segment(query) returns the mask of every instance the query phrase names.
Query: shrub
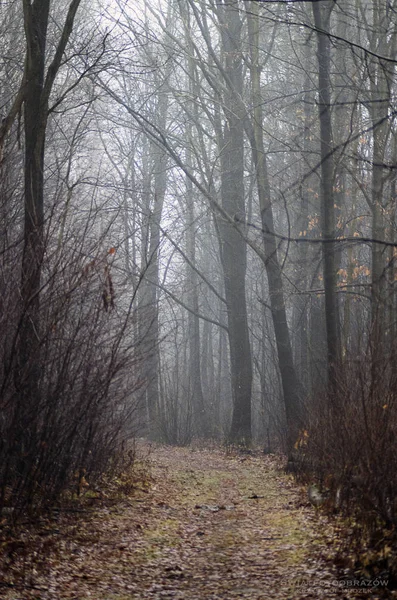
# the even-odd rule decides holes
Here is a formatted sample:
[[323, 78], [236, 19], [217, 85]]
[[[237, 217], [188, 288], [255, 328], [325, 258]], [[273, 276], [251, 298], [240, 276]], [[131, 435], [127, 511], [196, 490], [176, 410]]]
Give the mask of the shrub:
[[[45, 257], [41, 268], [42, 280], [40, 295], [36, 350], [21, 362], [21, 328], [24, 317], [19, 295], [20, 279], [21, 249], [17, 239], [18, 229], [13, 227], [13, 238], [1, 254], [0, 277], [2, 284], [0, 302], [0, 322], [4, 336], [0, 349], [1, 378], [0, 399], [0, 509], [10, 506], [16, 519], [23, 511], [41, 508], [57, 501], [61, 494], [81, 474], [91, 482], [100, 476], [121, 449], [126, 439], [131, 438], [138, 424], [139, 409], [137, 392], [141, 386], [139, 378], [139, 346], [133, 337], [134, 296], [127, 301], [119, 296], [116, 303], [112, 278], [113, 249], [108, 250], [105, 237], [98, 239], [94, 215], [84, 220], [84, 232], [79, 231], [72, 222], [67, 233], [63, 227], [63, 239], [59, 239], [60, 224], [54, 213], [47, 227]], [[28, 387], [33, 372], [38, 389], [29, 393]]]

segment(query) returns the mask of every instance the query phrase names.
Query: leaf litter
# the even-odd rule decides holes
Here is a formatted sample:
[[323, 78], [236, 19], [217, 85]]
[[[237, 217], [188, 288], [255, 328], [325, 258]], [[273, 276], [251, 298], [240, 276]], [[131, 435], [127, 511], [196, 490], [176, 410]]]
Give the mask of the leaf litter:
[[4, 520], [0, 532], [1, 549], [0, 597], [9, 600], [90, 600], [231, 600], [238, 598], [249, 600], [290, 600], [344, 598], [378, 598], [376, 589], [349, 589], [339, 580], [333, 565], [338, 534], [335, 522], [309, 505], [303, 492], [288, 475], [282, 473], [279, 457], [227, 453], [223, 450], [166, 447], [152, 446], [146, 478], [141, 485], [130, 486], [127, 493], [90, 497], [88, 489], [85, 501], [76, 513], [59, 511], [57, 515], [26, 526], [12, 534]]

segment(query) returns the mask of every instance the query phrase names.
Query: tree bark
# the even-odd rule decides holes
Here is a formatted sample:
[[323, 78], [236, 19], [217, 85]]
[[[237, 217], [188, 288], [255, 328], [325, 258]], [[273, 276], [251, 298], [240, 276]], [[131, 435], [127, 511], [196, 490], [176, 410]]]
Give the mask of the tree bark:
[[277, 244], [274, 232], [274, 224], [266, 156], [263, 140], [262, 122], [263, 123], [259, 57], [259, 23], [257, 2], [252, 2], [248, 23], [250, 41], [251, 61], [250, 65], [253, 107], [253, 136], [251, 142], [252, 153], [256, 171], [256, 180], [260, 207], [265, 253], [265, 264], [268, 281], [271, 309], [275, 334], [279, 367], [283, 391], [287, 424], [287, 446], [289, 452], [298, 438], [299, 429], [302, 425], [302, 390], [295, 369], [285, 306], [283, 288], [282, 273], [277, 253]]
[[[252, 364], [248, 325], [245, 279], [247, 262], [245, 241], [231, 224], [220, 218], [218, 222], [221, 241], [221, 259], [223, 268], [228, 319], [228, 331], [230, 351], [233, 404], [233, 411], [230, 435], [231, 440], [236, 443], [249, 444], [251, 440], [251, 410]], [[244, 184], [244, 115], [235, 98], [236, 94], [242, 96], [243, 90], [242, 58], [241, 53], [241, 20], [236, 2], [228, 0], [218, 3], [220, 20], [222, 47], [225, 71], [232, 84], [235, 93], [226, 92], [224, 100], [224, 111], [226, 119], [223, 131], [223, 146], [221, 154], [221, 196], [223, 209], [230, 215], [244, 223], [245, 217]]]
[[24, 110], [25, 163], [24, 168], [24, 242], [21, 275], [21, 312], [19, 346], [19, 369], [17, 385], [19, 392], [18, 403], [19, 418], [23, 431], [24, 447], [26, 453], [34, 433], [29, 425], [31, 412], [39, 410], [40, 398], [39, 384], [41, 376], [40, 349], [40, 297], [41, 275], [44, 252], [43, 228], [44, 224], [44, 158], [49, 98], [67, 43], [72, 32], [75, 16], [81, 0], [73, 0], [69, 6], [65, 23], [53, 58], [46, 72], [46, 49], [47, 33], [50, 9], [50, 0], [36, 0], [32, 3], [27, 0], [23, 0], [24, 23], [26, 44], [25, 75], [21, 90]]
[[340, 346], [339, 310], [336, 290], [337, 276], [336, 249], [335, 238], [336, 234], [335, 211], [333, 187], [333, 147], [331, 117], [331, 88], [330, 65], [330, 42], [327, 34], [333, 4], [328, 1], [321, 3], [315, 1], [312, 5], [317, 37], [318, 84], [319, 102], [320, 142], [321, 166], [321, 202], [322, 234], [324, 241], [322, 248], [323, 256], [323, 273], [325, 304], [325, 312], [327, 347], [327, 365], [329, 389], [335, 391], [337, 384], [337, 373], [341, 355]]
[[[148, 427], [150, 432], [154, 433], [157, 423], [159, 404], [159, 314], [158, 300], [160, 231], [160, 225], [166, 188], [166, 175], [167, 155], [160, 149], [152, 150], [151, 156], [154, 157], [154, 165], [148, 165], [149, 170], [147, 174], [146, 188], [145, 192], [147, 203], [143, 208], [144, 215], [143, 232], [142, 268], [143, 276], [140, 293], [140, 335], [145, 354], [143, 369], [143, 376], [146, 382], [146, 402], [148, 418]], [[154, 188], [151, 188], [149, 179], [154, 174]]]
[[[199, 308], [198, 279], [197, 272], [191, 265], [196, 266], [196, 230], [193, 183], [186, 175], [186, 252], [190, 263], [187, 267], [187, 273], [189, 304], [193, 309], [188, 315], [189, 372], [189, 385], [193, 408], [193, 426], [195, 434], [200, 437], [205, 437], [209, 434], [208, 419], [203, 393], [201, 367], [201, 342]], [[194, 48], [190, 35], [190, 21], [189, 4], [180, 6], [184, 19], [185, 33], [185, 42], [188, 49], [187, 64], [189, 92], [189, 97], [193, 99], [195, 90]], [[190, 119], [186, 125], [186, 135], [188, 142], [186, 150], [186, 163], [189, 170], [193, 170], [192, 149], [194, 144], [192, 123]], [[195, 107], [190, 99], [187, 103], [187, 108], [190, 114], [194, 114]]]
[[[385, 161], [390, 130], [389, 112], [395, 68], [387, 62], [379, 58], [373, 58], [369, 66], [370, 92], [370, 109], [373, 135], [372, 178], [371, 209], [372, 213], [372, 235], [374, 239], [385, 240], [386, 234], [388, 214], [390, 207], [389, 200], [385, 198], [385, 184], [390, 172], [383, 167]], [[383, 244], [372, 243], [371, 328], [371, 336], [373, 367], [373, 375], [376, 371], [379, 359], [384, 356], [390, 346], [387, 336], [388, 325], [387, 310], [387, 275], [388, 251]], [[389, 56], [394, 59], [396, 54], [397, 36], [392, 14], [387, 6], [374, 1], [372, 10], [373, 32], [370, 36], [370, 45], [373, 52], [382, 56]]]

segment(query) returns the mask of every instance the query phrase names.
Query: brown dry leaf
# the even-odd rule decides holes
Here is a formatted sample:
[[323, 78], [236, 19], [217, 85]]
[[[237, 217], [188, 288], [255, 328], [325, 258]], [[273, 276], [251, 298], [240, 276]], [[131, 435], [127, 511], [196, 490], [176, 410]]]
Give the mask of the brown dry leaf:
[[3, 557], [0, 578], [0, 596], [8, 600], [38, 599], [43, 600], [158, 600], [166, 598], [177, 600], [231, 600], [235, 598], [250, 600], [278, 599], [283, 600], [346, 598], [360, 598], [360, 590], [342, 590], [329, 561], [336, 533], [330, 521], [302, 500], [303, 494], [290, 477], [281, 473], [279, 460], [275, 457], [227, 455], [221, 450], [197, 450], [157, 446], [152, 450], [150, 484], [134, 484], [124, 496], [103, 493], [93, 506], [88, 505], [79, 513], [59, 513], [54, 521], [45, 520], [20, 532], [12, 540], [5, 524], [1, 529], [0, 542]]

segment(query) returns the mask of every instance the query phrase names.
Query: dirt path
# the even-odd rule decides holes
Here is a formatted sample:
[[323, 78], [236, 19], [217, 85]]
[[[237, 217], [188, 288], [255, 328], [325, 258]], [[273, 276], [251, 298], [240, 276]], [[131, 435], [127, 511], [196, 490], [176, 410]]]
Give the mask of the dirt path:
[[355, 597], [370, 597], [343, 593], [335, 584], [335, 578], [325, 560], [333, 533], [331, 525], [308, 504], [290, 479], [277, 469], [277, 460], [269, 457], [241, 456], [227, 456], [221, 451], [198, 450], [157, 447], [151, 453], [151, 486], [113, 504], [91, 510], [81, 517], [35, 534], [39, 543], [36, 559], [32, 564], [16, 547], [14, 554], [10, 553], [9, 570], [2, 580], [16, 587], [1, 586], [0, 595], [8, 600], [35, 598], [42, 600], [74, 599], [79, 600], [142, 600], [146, 599], [209, 600], [243, 598], [248, 600], [279, 599], [288, 600]]

